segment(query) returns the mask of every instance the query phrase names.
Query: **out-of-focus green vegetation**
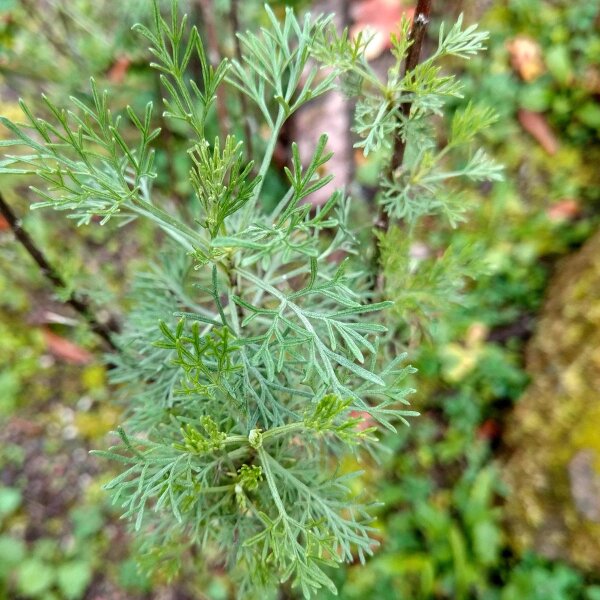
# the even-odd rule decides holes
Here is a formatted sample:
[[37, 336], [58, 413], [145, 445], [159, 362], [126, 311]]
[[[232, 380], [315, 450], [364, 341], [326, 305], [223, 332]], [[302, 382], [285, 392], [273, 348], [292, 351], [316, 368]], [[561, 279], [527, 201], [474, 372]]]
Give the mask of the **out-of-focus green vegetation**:
[[[600, 126], [600, 115], [597, 99], [600, 89], [599, 69], [600, 41], [597, 0], [585, 2], [522, 0], [507, 0], [503, 2], [490, 2], [482, 23], [490, 31], [492, 38], [489, 54], [472, 63], [472, 86], [468, 88], [468, 96], [490, 100], [502, 117], [512, 117], [518, 108], [545, 113], [551, 124], [559, 130], [562, 139], [578, 145], [589, 142], [596, 143]], [[462, 3], [464, 9], [476, 15], [476, 6], [480, 3]], [[486, 69], [482, 68], [482, 61], [486, 63]]]
[[[492, 32], [489, 52], [471, 63], [466, 74], [466, 100], [493, 106], [500, 116], [486, 140], [506, 169], [506, 181], [464, 197], [472, 208], [468, 223], [454, 231], [429, 222], [425, 245], [415, 253], [415, 261], [435, 263], [448, 243], [473, 261], [474, 280], [458, 305], [441, 302], [428, 308], [430, 321], [412, 358], [419, 371], [414, 380], [422, 416], [407, 429], [385, 440], [391, 452], [382, 465], [366, 464], [360, 486], [379, 489], [385, 502], [378, 519], [382, 547], [366, 566], [355, 565], [336, 574], [342, 598], [538, 600], [600, 599], [600, 575], [512, 548], [504, 499], [512, 492], [502, 480], [504, 425], [510, 410], [530, 383], [523, 356], [557, 258], [577, 249], [598, 225], [600, 133], [600, 3], [596, 1], [495, 0], [483, 16], [482, 26]], [[136, 568], [135, 552], [100, 486], [110, 478], [105, 465], [89, 458], [86, 449], [102, 445], [118, 414], [101, 363], [81, 350], [95, 344], [86, 328], [55, 317], [65, 312], [0, 221], [0, 416], [5, 425], [0, 435], [0, 598], [63, 600], [155, 597], [169, 588], [168, 573], [152, 582]], [[86, 0], [64, 3], [43, 3], [0, 0], [0, 111], [15, 115], [17, 94], [30, 99], [42, 89], [65, 95], [84, 92], [82, 75], [92, 74], [118, 92], [117, 103], [141, 105], [158, 94], [155, 74], [145, 67], [148, 56], [127, 28], [132, 19], [144, 18], [144, 3], [94, 3]], [[73, 284], [109, 304], [122, 293], [123, 272], [135, 270], [136, 258], [155, 242], [148, 230], [129, 224], [117, 234], [128, 240], [126, 253], [119, 252], [109, 233], [90, 228], [76, 230], [48, 213], [26, 214], [25, 224]], [[226, 599], [233, 593], [216, 555], [200, 561], [185, 556], [184, 581], [170, 585], [175, 598]], [[182, 200], [189, 190], [170, 190], [169, 169], [185, 169], [185, 160], [177, 161], [179, 132], [173, 130], [156, 158], [165, 166], [161, 188]], [[540, 115], [558, 148], [553, 155], [522, 128], [523, 109]], [[26, 213], [21, 181], [15, 179], [12, 190], [3, 190], [21, 215]], [[359, 167], [359, 180], [369, 185], [376, 167], [376, 161]], [[95, 277], [100, 271], [112, 285], [101, 290]], [[514, 42], [527, 40], [525, 57], [516, 52]], [[58, 340], [68, 339], [75, 345], [65, 348]]]

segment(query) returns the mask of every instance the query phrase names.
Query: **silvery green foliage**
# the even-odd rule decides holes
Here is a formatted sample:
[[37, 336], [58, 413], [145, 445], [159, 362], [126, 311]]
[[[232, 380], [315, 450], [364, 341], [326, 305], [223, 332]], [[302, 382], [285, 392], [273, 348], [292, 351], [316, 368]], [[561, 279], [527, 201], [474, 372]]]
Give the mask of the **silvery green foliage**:
[[[448, 185], [454, 178], [465, 178], [475, 181], [500, 179], [502, 169], [483, 150], [471, 148], [476, 135], [495, 121], [495, 114], [488, 108], [470, 105], [454, 114], [446, 144], [440, 151], [432, 117], [442, 116], [445, 103], [451, 98], [461, 98], [462, 85], [455, 75], [443, 73], [442, 61], [451, 57], [467, 59], [481, 51], [488, 34], [480, 31], [473, 25], [463, 29], [462, 15], [448, 32], [441, 26], [436, 51], [406, 74], [401, 66], [409, 46], [410, 21], [404, 18], [398, 35], [392, 35], [392, 53], [395, 60], [383, 81], [365, 57], [365, 50], [371, 39], [361, 34], [353, 39], [345, 32], [338, 34], [333, 27], [328, 27], [316, 44], [315, 53], [321, 61], [335, 68], [341, 75], [342, 84], [347, 94], [357, 99], [355, 131], [359, 138], [355, 145], [367, 154], [383, 150], [390, 151], [396, 138], [400, 137], [408, 143], [404, 164], [395, 173], [382, 175], [381, 184], [383, 191], [381, 201], [386, 212], [393, 219], [402, 220], [412, 226], [424, 215], [443, 214], [453, 225], [464, 218], [465, 203]], [[462, 166], [451, 170], [446, 169], [447, 158], [462, 158]], [[410, 114], [405, 116], [401, 108], [409, 102]]]
[[[475, 179], [497, 175], [497, 168], [481, 153], [472, 154], [461, 173], [440, 171], [446, 149], [437, 154], [431, 137], [424, 134], [429, 114], [440, 112], [443, 96], [459, 94], [459, 83], [439, 71], [436, 61], [446, 55], [467, 56], [480, 49], [484, 35], [457, 25], [441, 37], [438, 53], [403, 78], [398, 67], [406, 51], [407, 22], [393, 46], [399, 64], [390, 71], [389, 82], [380, 82], [364, 57], [364, 41], [334, 34], [328, 17], [297, 19], [289, 9], [281, 23], [267, 7], [268, 28], [241, 35], [242, 59], [211, 66], [196, 28], [189, 28], [173, 2], [171, 19], [165, 20], [155, 3], [153, 27], [136, 26], [150, 44], [165, 91], [165, 116], [187, 126], [190, 137], [190, 180], [195, 193], [196, 220], [184, 223], [153, 191], [154, 168], [152, 143], [161, 133], [152, 126], [152, 105], [140, 116], [128, 107], [122, 117], [110, 112], [107, 96], [91, 83], [91, 104], [72, 97], [72, 107], [64, 111], [45, 98], [52, 122], [35, 117], [24, 103], [25, 124], [1, 120], [15, 138], [0, 145], [27, 147], [29, 153], [5, 156], [0, 172], [36, 175], [45, 185], [33, 188], [42, 205], [68, 211], [80, 223], [146, 217], [167, 233], [172, 242], [135, 281], [135, 306], [127, 320], [113, 377], [126, 394], [129, 417], [118, 431], [119, 444], [100, 454], [122, 464], [122, 472], [106, 486], [141, 535], [149, 557], [158, 566], [174, 551], [175, 567], [183, 544], [221, 552], [239, 582], [240, 598], [260, 595], [289, 579], [307, 598], [321, 587], [336, 591], [327, 570], [345, 561], [362, 560], [375, 549], [369, 496], [357, 497], [349, 483], [359, 474], [338, 472], [336, 465], [347, 453], [378, 452], [377, 429], [392, 430], [415, 413], [406, 407], [410, 390], [403, 380], [411, 371], [380, 316], [392, 303], [374, 300], [372, 267], [360, 257], [348, 220], [349, 200], [337, 190], [323, 207], [313, 209], [306, 199], [332, 179], [322, 171], [330, 157], [323, 135], [311, 157], [301, 157], [294, 144], [292, 164], [285, 171], [289, 186], [271, 213], [262, 209], [261, 190], [283, 124], [301, 105], [335, 87], [338, 75], [345, 89], [359, 96], [357, 130], [364, 153], [389, 146], [391, 137], [399, 133], [409, 140], [411, 182], [404, 173], [387, 183], [383, 201], [392, 218], [433, 212], [443, 182], [458, 173]], [[263, 153], [246, 163], [243, 142], [233, 139], [207, 139], [205, 125], [220, 85], [228, 85], [247, 96], [271, 132]], [[470, 142], [474, 131], [492, 119], [489, 113], [471, 107], [454, 119], [449, 149]], [[414, 106], [409, 121], [399, 120], [397, 104], [410, 98]], [[201, 81], [191, 80], [187, 72], [191, 59], [200, 65]], [[124, 118], [138, 133], [134, 144], [124, 134]], [[321, 72], [314, 57], [335, 67]], [[413, 206], [415, 197], [424, 198], [418, 210]]]

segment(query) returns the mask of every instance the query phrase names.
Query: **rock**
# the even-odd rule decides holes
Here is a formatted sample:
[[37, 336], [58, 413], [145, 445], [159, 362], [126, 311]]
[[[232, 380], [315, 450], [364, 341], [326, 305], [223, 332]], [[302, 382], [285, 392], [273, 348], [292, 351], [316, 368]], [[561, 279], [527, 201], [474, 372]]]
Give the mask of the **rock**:
[[526, 355], [527, 368], [532, 380], [530, 386], [515, 408], [507, 427], [507, 440], [510, 451], [504, 466], [505, 478], [511, 489], [507, 501], [507, 524], [513, 545], [519, 551], [531, 548], [551, 559], [564, 559], [585, 570], [600, 570], [600, 231], [578, 253], [564, 260], [559, 266], [548, 291], [548, 296]]
[[576, 508], [580, 515], [591, 521], [600, 522], [600, 476], [596, 471], [594, 467], [597, 461], [597, 453], [593, 450], [589, 449], [585, 449], [578, 452], [568, 465], [570, 481], [571, 494]]

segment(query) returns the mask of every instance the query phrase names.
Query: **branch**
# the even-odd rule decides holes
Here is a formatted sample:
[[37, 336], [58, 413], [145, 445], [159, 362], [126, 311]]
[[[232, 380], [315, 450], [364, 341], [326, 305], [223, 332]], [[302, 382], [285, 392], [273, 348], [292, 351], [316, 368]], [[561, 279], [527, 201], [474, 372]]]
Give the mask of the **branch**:
[[[430, 20], [432, 0], [419, 0], [416, 9], [412, 27], [409, 36], [411, 43], [406, 57], [403, 76], [409, 73], [419, 64], [422, 46]], [[390, 169], [392, 173], [397, 169], [402, 166], [406, 147], [406, 140], [399, 134], [395, 140], [394, 149]], [[412, 102], [406, 102], [401, 104], [401, 113], [402, 119], [408, 119], [412, 106]]]
[[[418, 0], [412, 26], [409, 35], [410, 44], [404, 65], [403, 76], [410, 72], [419, 64], [422, 47], [430, 20], [430, 16], [432, 5], [432, 0]], [[389, 176], [393, 178], [395, 172], [403, 165], [406, 146], [406, 139], [399, 133], [394, 141], [394, 145], [391, 163], [389, 169]], [[387, 231], [389, 227], [389, 216], [381, 207], [376, 222], [376, 227], [381, 231]], [[401, 104], [400, 113], [400, 120], [405, 122], [409, 117], [412, 106], [412, 102], [408, 101]]]
[[[404, 64], [403, 78], [419, 64], [422, 46], [430, 19], [432, 0], [418, 0], [409, 37], [410, 44]], [[396, 171], [403, 166], [406, 144], [406, 140], [400, 132], [395, 138], [392, 157], [388, 173], [388, 177], [393, 180]], [[380, 266], [380, 242], [376, 234], [374, 241], [374, 253], [372, 259], [372, 263], [378, 276], [373, 279], [373, 290], [383, 291], [384, 285], [384, 279], [383, 272], [379, 272]], [[377, 232], [386, 233], [389, 228], [389, 215], [380, 203], [374, 225]], [[399, 120], [405, 121], [409, 118], [412, 105], [412, 101], [401, 103]]]
[[[68, 290], [68, 285], [48, 260], [28, 233], [23, 228], [20, 221], [0, 193], [0, 213], [5, 218], [16, 238], [40, 268], [43, 274], [57, 290]], [[85, 319], [93, 332], [100, 337], [107, 346], [113, 351], [118, 351], [118, 347], [112, 339], [112, 335], [118, 331], [117, 323], [112, 319], [106, 324], [99, 321], [92, 311], [89, 298], [72, 290], [65, 302]]]

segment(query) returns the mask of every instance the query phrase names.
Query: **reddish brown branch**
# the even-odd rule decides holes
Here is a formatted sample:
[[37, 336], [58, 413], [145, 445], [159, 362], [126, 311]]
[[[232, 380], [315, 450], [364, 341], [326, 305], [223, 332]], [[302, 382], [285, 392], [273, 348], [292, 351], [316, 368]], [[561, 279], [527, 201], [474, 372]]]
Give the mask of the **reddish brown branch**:
[[[409, 37], [410, 44], [403, 67], [403, 73], [404, 77], [413, 70], [419, 63], [423, 44], [429, 23], [432, 6], [432, 0], [418, 0]], [[394, 140], [393, 151], [388, 174], [389, 178], [393, 181], [397, 170], [403, 166], [406, 147], [406, 139], [399, 131]], [[383, 233], [387, 232], [389, 228], [389, 216], [381, 204], [377, 213], [375, 224], [376, 230]], [[409, 101], [401, 103], [399, 120], [404, 121], [408, 120], [413, 103]], [[380, 242], [376, 237], [373, 261], [378, 271], [380, 267], [379, 263], [380, 259]], [[383, 289], [383, 274], [380, 272], [374, 284], [374, 288]]]
[[[432, 0], [418, 0], [409, 37], [410, 44], [404, 64], [403, 71], [403, 77], [414, 69], [419, 63], [423, 44], [430, 19], [432, 4]], [[406, 140], [400, 133], [395, 137], [392, 157], [389, 170], [389, 177], [393, 179], [395, 172], [403, 165], [406, 148]], [[376, 227], [382, 231], [386, 231], [389, 227], [389, 217], [384, 210], [380, 210], [376, 223]], [[400, 119], [404, 121], [409, 118], [412, 105], [411, 101], [401, 103], [400, 112]]]
[[[404, 76], [413, 70], [419, 64], [421, 53], [423, 43], [430, 19], [432, 0], [419, 0], [416, 8], [412, 26], [409, 37], [411, 43], [405, 61], [403, 74]], [[390, 168], [392, 173], [403, 165], [406, 146], [406, 140], [399, 134], [395, 140], [394, 149]], [[404, 102], [401, 106], [401, 111], [402, 119], [408, 119], [412, 106], [412, 102]]]
[[[40, 268], [43, 274], [55, 288], [63, 291], [68, 289], [66, 282], [51, 264], [28, 233], [22, 226], [20, 221], [0, 193], [0, 213], [6, 220], [16, 238]], [[94, 333], [100, 337], [111, 350], [117, 351], [119, 347], [112, 341], [112, 336], [117, 330], [117, 323], [113, 319], [107, 324], [100, 322], [94, 314], [87, 296], [71, 291], [66, 301], [71, 307], [85, 319]]]

